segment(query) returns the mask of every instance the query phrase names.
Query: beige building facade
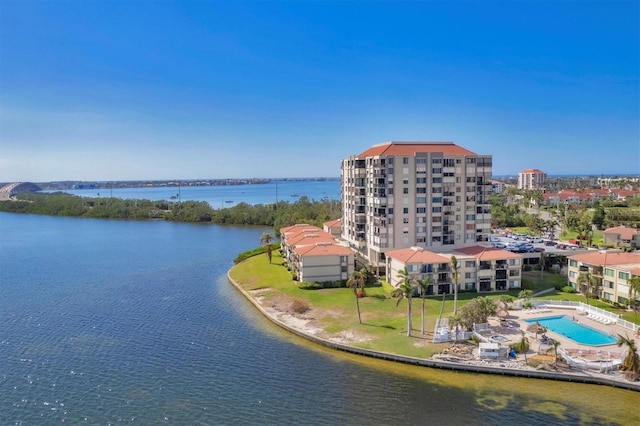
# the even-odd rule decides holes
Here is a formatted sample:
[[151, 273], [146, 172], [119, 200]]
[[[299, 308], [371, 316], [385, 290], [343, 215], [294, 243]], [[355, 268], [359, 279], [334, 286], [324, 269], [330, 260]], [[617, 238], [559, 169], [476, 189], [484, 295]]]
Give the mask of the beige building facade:
[[383, 271], [386, 266], [386, 251], [416, 246], [435, 251], [444, 251], [488, 241], [490, 233], [491, 206], [488, 199], [491, 192], [492, 160], [491, 155], [479, 155], [451, 142], [389, 142], [373, 146], [360, 154], [344, 159], [341, 166], [342, 192], [342, 237], [357, 254], [357, 259], [374, 270]]
[[518, 189], [535, 190], [542, 189], [547, 176], [545, 172], [537, 169], [526, 169], [518, 174]]
[[640, 276], [640, 254], [621, 251], [607, 250], [594, 250], [568, 257], [568, 279], [571, 286], [584, 293], [586, 284], [578, 284], [580, 274], [585, 273], [597, 280], [597, 295], [602, 299], [628, 306], [635, 298], [636, 304], [640, 299], [640, 294], [632, 295], [629, 286], [629, 280], [635, 276]]
[[456, 282], [451, 259], [453, 255], [457, 258], [458, 272], [458, 290], [485, 293], [521, 288], [522, 255], [497, 248], [476, 245], [456, 250], [446, 253], [435, 253], [420, 247], [413, 247], [390, 251], [386, 255], [386, 273], [387, 281], [395, 286], [401, 283], [403, 278], [400, 272], [406, 268], [410, 277], [417, 280], [429, 279], [427, 294], [452, 294]]

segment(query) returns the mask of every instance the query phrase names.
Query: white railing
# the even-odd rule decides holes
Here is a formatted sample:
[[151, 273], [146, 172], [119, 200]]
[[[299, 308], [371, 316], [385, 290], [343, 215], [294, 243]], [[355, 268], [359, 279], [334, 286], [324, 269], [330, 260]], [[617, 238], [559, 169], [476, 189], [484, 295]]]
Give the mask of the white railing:
[[604, 319], [610, 323], [614, 323], [624, 328], [631, 330], [634, 335], [640, 331], [640, 326], [636, 324], [621, 318], [619, 314], [616, 314], [603, 309], [592, 306], [582, 302], [551, 300], [531, 300], [532, 306], [538, 307], [542, 306], [572, 308], [584, 313], [588, 316], [598, 320]]

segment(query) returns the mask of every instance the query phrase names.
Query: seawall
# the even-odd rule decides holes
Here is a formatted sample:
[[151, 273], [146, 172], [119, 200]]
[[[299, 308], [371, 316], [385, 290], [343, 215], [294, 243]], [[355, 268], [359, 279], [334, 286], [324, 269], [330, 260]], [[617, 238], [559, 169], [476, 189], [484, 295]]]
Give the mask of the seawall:
[[587, 372], [579, 373], [560, 373], [547, 371], [514, 369], [510, 368], [467, 364], [437, 360], [418, 358], [383, 352], [373, 351], [342, 344], [318, 337], [304, 332], [281, 321], [276, 317], [265, 310], [255, 298], [247, 292], [236, 282], [230, 277], [230, 270], [227, 275], [229, 282], [260, 312], [267, 318], [280, 327], [294, 334], [325, 347], [354, 354], [390, 361], [427, 367], [476, 373], [506, 375], [529, 378], [563, 381], [590, 384], [605, 385], [640, 392], [640, 383], [628, 382], [600, 376], [591, 375]]

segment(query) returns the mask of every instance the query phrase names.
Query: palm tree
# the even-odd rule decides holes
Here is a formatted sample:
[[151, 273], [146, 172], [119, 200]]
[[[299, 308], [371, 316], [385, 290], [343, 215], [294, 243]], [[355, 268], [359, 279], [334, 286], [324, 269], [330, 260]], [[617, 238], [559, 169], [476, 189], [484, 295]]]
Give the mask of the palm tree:
[[422, 300], [421, 321], [421, 334], [425, 335], [425, 296], [426, 298], [428, 288], [431, 283], [431, 279], [432, 278], [428, 277], [423, 280], [416, 280], [418, 290]]
[[515, 349], [519, 352], [524, 353], [525, 359], [525, 364], [528, 364], [527, 355], [530, 345], [529, 347], [529, 342], [523, 330], [520, 330], [521, 334], [521, 340], [519, 341], [514, 344], [514, 349]]
[[597, 278], [593, 276], [588, 272], [581, 272], [578, 276], [576, 282], [580, 289], [584, 286], [584, 293], [586, 300], [587, 305], [589, 305], [589, 301], [591, 289], [592, 285], [597, 285]]
[[392, 293], [392, 296], [398, 299], [396, 306], [398, 306], [402, 299], [406, 298], [408, 302], [407, 311], [407, 336], [411, 337], [412, 323], [412, 315], [411, 304], [413, 292], [415, 288], [412, 279], [409, 274], [406, 267], [404, 269], [399, 271], [399, 277], [403, 280], [395, 289]]
[[361, 313], [359, 305], [359, 296], [358, 291], [361, 290], [364, 295], [364, 289], [368, 272], [365, 267], [357, 271], [354, 271], [351, 278], [347, 280], [347, 287], [353, 289], [354, 294], [356, 301], [357, 310], [359, 323], [362, 323], [361, 318]]
[[551, 346], [552, 347], [547, 350], [547, 352], [553, 350], [554, 354], [554, 366], [557, 371], [558, 352], [558, 348], [561, 344], [561, 342], [560, 342], [555, 339], [549, 339], [548, 341]]
[[453, 273], [454, 287], [454, 303], [453, 314], [456, 315], [457, 313], [457, 302], [458, 292], [459, 270], [459, 265], [457, 259], [453, 254], [451, 257], [452, 273]]
[[635, 310], [637, 296], [640, 295], [640, 275], [634, 275], [628, 280], [629, 294], [629, 303], [633, 305]]
[[618, 334], [617, 346], [620, 347], [626, 344], [627, 350], [625, 358], [622, 363], [620, 369], [625, 372], [625, 376], [630, 380], [635, 381], [640, 377], [640, 357], [638, 354], [636, 344], [634, 339], [629, 337]]
[[271, 241], [273, 240], [273, 236], [267, 232], [263, 233], [260, 239], [260, 243], [264, 245], [265, 247], [265, 252], [268, 258], [270, 264], [272, 261], [272, 252]]

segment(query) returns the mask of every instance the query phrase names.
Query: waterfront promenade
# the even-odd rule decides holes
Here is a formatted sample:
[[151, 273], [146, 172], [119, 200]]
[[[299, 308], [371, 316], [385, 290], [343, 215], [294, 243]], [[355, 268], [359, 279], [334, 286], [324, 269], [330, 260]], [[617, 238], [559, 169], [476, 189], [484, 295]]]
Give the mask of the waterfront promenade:
[[[493, 361], [474, 359], [464, 359], [452, 356], [425, 358], [411, 357], [385, 352], [369, 350], [352, 346], [339, 336], [335, 338], [328, 338], [324, 336], [324, 330], [320, 329], [309, 320], [262, 303], [261, 290], [247, 291], [230, 276], [231, 269], [227, 275], [230, 283], [260, 312], [269, 320], [288, 331], [299, 336], [323, 346], [337, 350], [380, 359], [434, 368], [489, 374], [509, 375], [519, 377], [604, 385], [640, 392], [640, 383], [625, 380], [621, 372], [605, 373], [586, 370], [565, 372], [557, 371], [539, 370], [519, 362]], [[525, 319], [523, 312], [522, 317], [518, 316], [514, 319], [519, 323]]]

